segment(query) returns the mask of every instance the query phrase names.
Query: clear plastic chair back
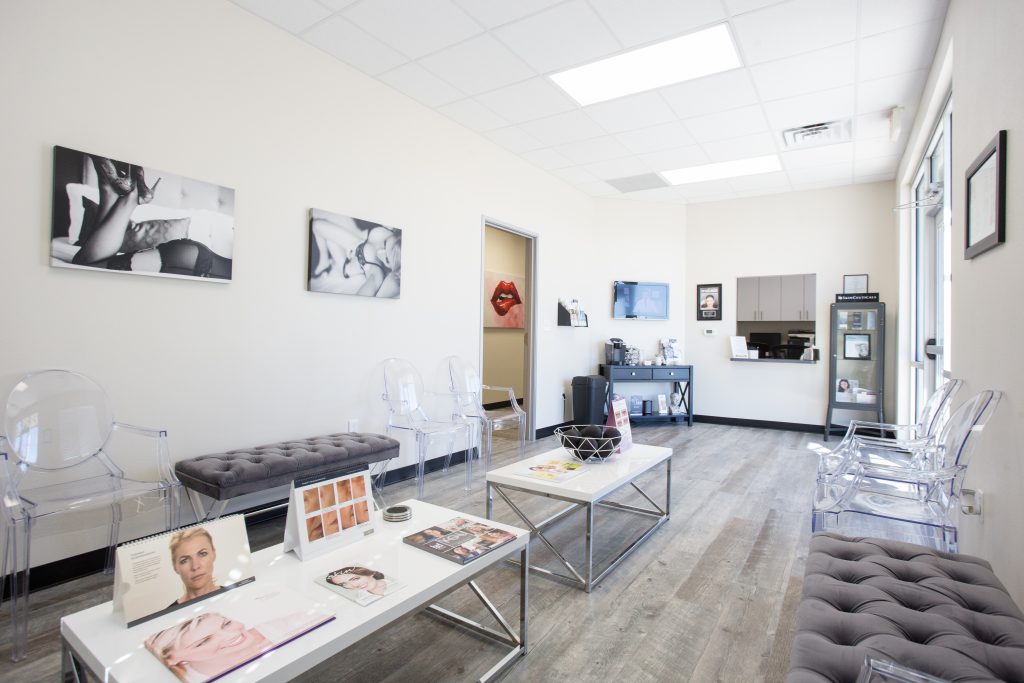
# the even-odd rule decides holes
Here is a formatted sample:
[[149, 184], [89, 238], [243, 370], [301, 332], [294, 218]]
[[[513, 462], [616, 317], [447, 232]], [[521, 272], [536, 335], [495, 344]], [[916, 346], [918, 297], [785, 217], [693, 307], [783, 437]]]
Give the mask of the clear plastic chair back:
[[937, 467], [941, 469], [956, 466], [966, 468], [969, 464], [977, 439], [971, 438], [981, 432], [993, 414], [1001, 398], [1001, 392], [986, 389], [968, 400], [954, 411], [938, 436], [937, 442], [939, 449]]
[[950, 411], [951, 398], [957, 393], [963, 382], [958, 379], [951, 379], [931, 394], [923, 409], [917, 425], [917, 437], [934, 436], [943, 426]]
[[100, 451], [108, 439], [114, 424], [113, 412], [107, 395], [99, 385], [84, 375], [64, 370], [44, 370], [27, 375], [12, 389], [7, 401], [4, 427], [13, 454], [17, 460], [33, 468], [52, 470], [75, 466]]
[[482, 416], [484, 412], [482, 405], [482, 380], [474, 369], [457, 356], [449, 356], [448, 363], [450, 382], [450, 389], [458, 398], [460, 406], [466, 416]]
[[424, 394], [422, 380], [415, 368], [407, 361], [396, 358], [388, 358], [384, 363], [385, 392], [383, 397], [393, 416], [414, 419], [421, 418], [422, 409], [420, 397]]

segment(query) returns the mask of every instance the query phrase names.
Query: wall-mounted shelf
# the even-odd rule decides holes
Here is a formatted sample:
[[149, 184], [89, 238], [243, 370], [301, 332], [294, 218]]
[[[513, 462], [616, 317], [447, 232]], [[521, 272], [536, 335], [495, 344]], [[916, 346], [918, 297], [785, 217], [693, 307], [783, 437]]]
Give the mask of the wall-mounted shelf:
[[571, 327], [589, 327], [587, 315], [582, 309], [578, 310], [576, 323], [573, 322], [573, 316], [571, 311], [565, 307], [563, 303], [559, 300], [558, 305], [558, 312], [557, 325]]

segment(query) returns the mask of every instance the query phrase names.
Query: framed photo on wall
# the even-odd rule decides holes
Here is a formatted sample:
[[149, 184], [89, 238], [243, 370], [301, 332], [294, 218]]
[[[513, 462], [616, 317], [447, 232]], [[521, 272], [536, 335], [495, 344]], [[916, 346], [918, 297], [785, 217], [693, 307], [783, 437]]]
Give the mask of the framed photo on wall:
[[1006, 147], [1007, 131], [1001, 130], [974, 161], [966, 172], [966, 206], [965, 259], [971, 259], [1005, 241]]
[[847, 294], [858, 293], [868, 293], [868, 274], [855, 274], [853, 275], [843, 275], [843, 293]]
[[721, 294], [722, 288], [721, 282], [717, 284], [701, 284], [697, 285], [697, 312], [696, 316], [698, 321], [707, 320], [722, 320]]
[[866, 334], [844, 334], [844, 359], [861, 360], [871, 360], [871, 346], [870, 335]]

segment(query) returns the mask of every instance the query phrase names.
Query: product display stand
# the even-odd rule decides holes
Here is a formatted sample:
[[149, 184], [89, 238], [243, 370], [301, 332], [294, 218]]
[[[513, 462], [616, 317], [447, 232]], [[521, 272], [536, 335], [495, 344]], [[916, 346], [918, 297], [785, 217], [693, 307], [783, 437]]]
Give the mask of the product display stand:
[[669, 383], [674, 390], [679, 392], [682, 398], [682, 406], [685, 412], [677, 413], [640, 415], [630, 414], [630, 420], [634, 422], [657, 422], [685, 420], [690, 427], [693, 423], [693, 365], [683, 365], [641, 366], [636, 365], [600, 365], [600, 372], [608, 381], [608, 397], [615, 395], [615, 384], [624, 382]]
[[833, 425], [834, 410], [854, 411], [874, 414], [876, 422], [884, 422], [884, 358], [885, 336], [885, 303], [835, 303], [831, 304], [830, 327], [830, 365], [828, 393], [829, 398], [823, 438], [827, 441], [832, 433], [845, 432], [846, 426]]

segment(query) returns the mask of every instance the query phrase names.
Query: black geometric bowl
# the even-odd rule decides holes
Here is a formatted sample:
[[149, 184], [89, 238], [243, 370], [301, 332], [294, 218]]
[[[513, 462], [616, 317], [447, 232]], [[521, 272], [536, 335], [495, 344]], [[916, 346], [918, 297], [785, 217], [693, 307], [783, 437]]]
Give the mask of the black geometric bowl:
[[555, 434], [563, 448], [575, 459], [585, 462], [602, 462], [613, 454], [621, 441], [621, 433], [617, 428], [603, 425], [575, 425], [556, 428]]

